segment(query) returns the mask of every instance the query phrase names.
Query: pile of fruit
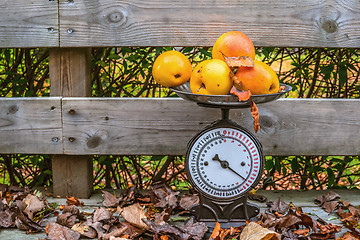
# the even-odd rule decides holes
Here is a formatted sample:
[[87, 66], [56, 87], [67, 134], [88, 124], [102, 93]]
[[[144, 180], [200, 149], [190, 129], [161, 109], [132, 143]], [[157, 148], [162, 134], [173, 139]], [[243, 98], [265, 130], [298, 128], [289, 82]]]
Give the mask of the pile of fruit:
[[156, 82], [166, 87], [177, 87], [189, 81], [192, 93], [210, 95], [226, 95], [232, 93], [238, 95], [240, 100], [246, 100], [252, 95], [270, 94], [279, 92], [279, 80], [277, 75], [271, 67], [264, 63], [255, 59], [255, 49], [251, 40], [244, 33], [237, 31], [230, 31], [220, 36], [215, 43], [212, 50], [212, 59], [201, 61], [192, 71], [192, 66], [188, 58], [180, 52], [176, 51], [167, 51], [158, 56], [154, 63], [152, 74]]
[[[274, 70], [269, 66], [261, 61], [255, 60], [255, 49], [253, 44], [249, 37], [243, 33], [238, 31], [231, 31], [221, 35], [216, 41], [212, 50], [212, 59], [201, 61], [192, 71], [192, 65], [188, 58], [180, 52], [176, 51], [168, 51], [163, 53], [157, 57], [154, 63], [152, 73], [155, 81], [161, 85], [168, 87], [177, 87], [189, 81], [191, 92], [195, 94], [212, 95], [224, 95], [233, 94], [239, 97], [239, 101], [246, 101], [250, 99], [251, 95], [277, 94], [280, 90], [280, 85], [278, 77]], [[251, 108], [251, 112], [254, 119], [254, 129], [256, 133], [260, 128], [258, 110], [254, 102], [250, 100]]]

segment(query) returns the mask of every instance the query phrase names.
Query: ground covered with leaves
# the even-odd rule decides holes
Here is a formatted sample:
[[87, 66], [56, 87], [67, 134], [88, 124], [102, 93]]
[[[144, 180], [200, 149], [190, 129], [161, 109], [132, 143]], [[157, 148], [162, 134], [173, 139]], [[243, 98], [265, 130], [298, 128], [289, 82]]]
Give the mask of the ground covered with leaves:
[[[304, 212], [301, 208], [285, 202], [280, 198], [272, 202], [267, 202], [268, 208], [252, 221], [248, 221], [245, 226], [234, 226], [224, 230], [220, 223], [216, 223], [215, 227], [210, 229], [205, 223], [197, 221], [190, 213], [190, 207], [199, 202], [197, 194], [191, 193], [181, 193], [173, 190], [163, 183], [156, 183], [148, 191], [140, 193], [133, 188], [128, 189], [118, 196], [106, 191], [102, 191], [102, 197], [103, 201], [89, 212], [81, 210], [84, 204], [76, 197], [67, 197], [66, 205], [59, 205], [55, 203], [49, 203], [42, 192], [12, 186], [0, 185], [0, 228], [17, 228], [29, 234], [46, 232], [48, 239], [102, 239], [106, 240], [133, 239], [158, 239], [162, 240], [173, 239], [208, 239], [275, 240], [279, 239], [292, 240], [332, 239], [345, 240], [360, 239], [360, 226], [359, 222], [360, 214], [359, 206], [353, 206], [350, 202], [342, 201], [338, 194], [331, 191], [314, 199], [315, 203], [329, 213], [335, 213], [341, 221], [340, 225], [329, 223], [318, 217]], [[335, 233], [345, 229], [343, 236], [335, 238]]]

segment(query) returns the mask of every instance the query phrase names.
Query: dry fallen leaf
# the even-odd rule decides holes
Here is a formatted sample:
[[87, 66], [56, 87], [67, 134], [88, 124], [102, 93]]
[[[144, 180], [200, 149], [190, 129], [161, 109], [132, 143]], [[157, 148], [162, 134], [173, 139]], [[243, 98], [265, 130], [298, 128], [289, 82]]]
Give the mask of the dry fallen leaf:
[[219, 236], [221, 228], [221, 226], [219, 222], [216, 222], [214, 229], [209, 239], [210, 240], [214, 239]]
[[239, 90], [234, 86], [233, 86], [230, 91], [230, 93], [237, 96], [240, 102], [241, 101], [246, 101], [250, 99], [251, 95], [251, 94], [250, 90], [245, 91], [241, 91]]
[[97, 234], [96, 230], [91, 227], [85, 222], [83, 223], [76, 223], [71, 229], [75, 231], [80, 233], [82, 235], [86, 237], [91, 239], [92, 238], [96, 238]]
[[186, 210], [190, 210], [192, 206], [198, 203], [199, 203], [199, 196], [197, 195], [193, 194], [191, 195], [185, 195], [181, 196], [179, 203], [179, 206], [184, 209]]
[[359, 240], [359, 238], [354, 235], [350, 232], [346, 232], [344, 235], [344, 236], [338, 238], [335, 240]]
[[100, 207], [96, 209], [93, 214], [93, 222], [106, 222], [110, 220], [113, 214], [112, 212], [103, 207]]
[[118, 198], [112, 194], [106, 191], [102, 190], [103, 204], [103, 206], [108, 207], [116, 207], [118, 206], [120, 201], [121, 201], [121, 198]]
[[246, 56], [232, 57], [228, 57], [223, 54], [222, 55], [224, 56], [226, 64], [230, 67], [229, 68], [247, 67], [254, 67], [254, 62], [250, 57]]
[[29, 193], [23, 201], [26, 205], [26, 207], [24, 211], [27, 214], [30, 219], [33, 219], [33, 215], [37, 212], [41, 210], [45, 207], [44, 201], [41, 201], [37, 196], [30, 194]]
[[67, 200], [67, 205], [83, 206], [83, 203], [79, 201], [81, 200], [77, 199], [79, 198], [73, 197], [66, 196]]
[[341, 197], [338, 194], [332, 191], [327, 192], [325, 195], [322, 195], [318, 196], [315, 200], [315, 204], [317, 204], [317, 205], [321, 206], [326, 202], [335, 201], [333, 200], [337, 200]]
[[259, 122], [259, 112], [257, 107], [254, 101], [249, 102], [251, 103], [251, 113], [253, 117], [254, 121], [254, 129], [255, 133], [259, 131], [260, 127]]
[[278, 200], [277, 200], [273, 202], [269, 202], [268, 205], [270, 208], [269, 212], [277, 212], [281, 214], [285, 214], [289, 209], [289, 207], [290, 205], [286, 203], [279, 197]]
[[80, 233], [77, 232], [71, 229], [56, 223], [52, 222], [50, 222], [47, 228], [47, 232], [48, 236], [47, 239], [52, 240], [60, 240], [67, 239], [76, 240], [80, 238]]
[[122, 235], [127, 229], [127, 227], [125, 226], [120, 226], [122, 227], [118, 227], [109, 233], [108, 233], [103, 236], [103, 240], [108, 240], [112, 238], [110, 237], [118, 237], [122, 236]]
[[145, 211], [142, 208], [139, 203], [136, 203], [129, 206], [123, 208], [119, 207], [117, 209], [118, 213], [128, 222], [132, 224], [137, 227], [146, 229], [150, 228], [145, 224], [142, 219], [147, 218]]
[[254, 222], [249, 222], [247, 226], [245, 227], [240, 235], [240, 240], [279, 240], [281, 239], [281, 235], [275, 232], [263, 227], [260, 225]]

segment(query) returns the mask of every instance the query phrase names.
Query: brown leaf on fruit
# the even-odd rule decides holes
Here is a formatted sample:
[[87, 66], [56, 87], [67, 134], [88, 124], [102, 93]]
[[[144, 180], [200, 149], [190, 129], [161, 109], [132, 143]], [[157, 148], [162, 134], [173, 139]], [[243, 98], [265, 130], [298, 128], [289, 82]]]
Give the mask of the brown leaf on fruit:
[[254, 222], [251, 222], [247, 224], [247, 225], [243, 230], [240, 235], [240, 240], [279, 240], [281, 239], [281, 235], [280, 234], [263, 227], [260, 225]]
[[239, 90], [234, 86], [233, 86], [230, 91], [230, 93], [237, 96], [240, 102], [242, 101], [246, 101], [250, 99], [251, 96], [251, 92], [249, 90], [245, 91], [241, 91]]
[[117, 210], [120, 215], [128, 222], [133, 225], [137, 227], [147, 229], [149, 228], [148, 225], [143, 222], [144, 221], [142, 220], [147, 218], [147, 216], [145, 212], [140, 205], [140, 204], [137, 203], [123, 208], [118, 207]]
[[254, 67], [254, 62], [250, 57], [246, 56], [233, 57], [229, 57], [225, 56], [222, 52], [222, 54], [224, 57], [226, 63], [229, 67], [230, 68], [247, 67]]
[[254, 130], [256, 134], [258, 132], [260, 128], [259, 121], [259, 112], [257, 107], [254, 101], [249, 102], [251, 103], [251, 114], [254, 120]]

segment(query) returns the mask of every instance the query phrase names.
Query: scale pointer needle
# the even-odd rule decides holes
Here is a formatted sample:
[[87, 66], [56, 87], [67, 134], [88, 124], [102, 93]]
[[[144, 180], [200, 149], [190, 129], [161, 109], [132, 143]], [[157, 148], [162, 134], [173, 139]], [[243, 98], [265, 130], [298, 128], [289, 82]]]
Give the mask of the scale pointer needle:
[[227, 168], [240, 177], [244, 180], [246, 179], [237, 172], [230, 167], [228, 162], [225, 160], [220, 160], [219, 156], [218, 155], [217, 153], [212, 160], [219, 161], [221, 165], [221, 167], [226, 168]]

